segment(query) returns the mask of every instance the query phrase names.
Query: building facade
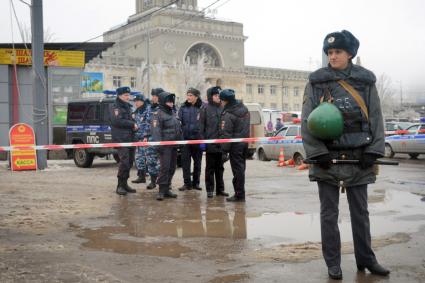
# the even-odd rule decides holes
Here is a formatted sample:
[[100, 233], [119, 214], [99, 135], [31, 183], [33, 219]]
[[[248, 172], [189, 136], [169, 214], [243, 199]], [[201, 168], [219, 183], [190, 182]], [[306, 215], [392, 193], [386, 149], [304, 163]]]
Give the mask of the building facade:
[[120, 86], [129, 86], [136, 90], [148, 92], [152, 87], [160, 87], [175, 93], [180, 102], [184, 101], [187, 87], [197, 87], [203, 94], [208, 87], [218, 85], [224, 88], [233, 88], [239, 98], [247, 102], [259, 102], [263, 107], [287, 111], [300, 111], [303, 94], [309, 72], [303, 71], [244, 66], [244, 43], [247, 38], [243, 33], [243, 24], [208, 18], [203, 11], [198, 9], [196, 0], [181, 0], [171, 6], [172, 0], [136, 0], [136, 14], [129, 17], [127, 22], [104, 33], [104, 41], [115, 42], [113, 46], [87, 64], [85, 72], [103, 72], [105, 89], [114, 89]]

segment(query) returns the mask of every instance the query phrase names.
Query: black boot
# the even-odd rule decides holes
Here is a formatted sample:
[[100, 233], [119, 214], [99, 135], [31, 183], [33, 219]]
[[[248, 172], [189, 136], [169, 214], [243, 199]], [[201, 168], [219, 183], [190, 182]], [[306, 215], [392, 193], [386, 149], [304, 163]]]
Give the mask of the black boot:
[[227, 197], [230, 195], [227, 193], [223, 190], [224, 191], [217, 191], [216, 194], [218, 196], [222, 196]]
[[331, 279], [338, 280], [342, 280], [343, 277], [341, 268], [339, 267], [341, 266], [333, 266], [328, 268], [328, 274]]
[[231, 197], [226, 198], [226, 201], [233, 202], [245, 202], [245, 197], [243, 197], [234, 195]]
[[386, 276], [390, 274], [390, 270], [387, 269], [382, 266], [378, 263], [373, 264], [368, 266], [359, 265], [358, 263], [357, 267], [359, 271], [364, 271], [366, 267], [372, 274], [383, 276]]
[[167, 189], [164, 194], [164, 197], [167, 198], [177, 198], [177, 194], [175, 194], [169, 190], [168, 186]]
[[148, 190], [152, 190], [152, 189], [156, 188], [156, 184], [157, 176], [151, 176], [150, 183], [151, 184], [148, 184], [147, 188]]
[[127, 192], [128, 193], [136, 193], [136, 190], [130, 187], [127, 182], [128, 179], [126, 178], [127, 179], [123, 179], [123, 185], [125, 189]]
[[131, 182], [133, 183], [146, 183], [146, 178], [145, 171], [143, 170], [138, 170], [137, 176], [139, 177]]
[[159, 185], [159, 190], [158, 194], [156, 198], [158, 201], [162, 201], [164, 199], [164, 195], [165, 193], [168, 189], [169, 188], [165, 185]]
[[126, 195], [127, 193], [127, 192], [124, 186], [123, 187], [123, 182], [121, 177], [116, 177], [118, 178], [118, 182], [116, 190], [116, 193], [119, 195]]

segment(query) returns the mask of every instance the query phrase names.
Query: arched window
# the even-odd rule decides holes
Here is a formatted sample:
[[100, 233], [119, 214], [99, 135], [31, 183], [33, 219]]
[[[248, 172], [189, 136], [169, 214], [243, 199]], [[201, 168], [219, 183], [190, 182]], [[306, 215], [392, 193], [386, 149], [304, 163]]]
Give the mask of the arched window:
[[187, 62], [188, 61], [191, 65], [195, 65], [198, 64], [199, 60], [203, 61], [204, 65], [211, 67], [221, 67], [222, 65], [220, 58], [220, 57], [217, 52], [211, 45], [204, 43], [198, 43], [191, 47], [187, 53], [185, 57], [185, 61]]

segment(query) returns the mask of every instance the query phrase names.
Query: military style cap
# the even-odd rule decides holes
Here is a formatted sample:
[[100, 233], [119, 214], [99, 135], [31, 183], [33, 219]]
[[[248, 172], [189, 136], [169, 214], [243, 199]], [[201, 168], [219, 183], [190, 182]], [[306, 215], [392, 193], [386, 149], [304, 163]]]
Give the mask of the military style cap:
[[328, 54], [328, 50], [333, 48], [338, 49], [342, 49], [346, 51], [350, 54], [351, 54], [353, 58], [356, 56], [360, 43], [358, 39], [350, 32], [346, 30], [342, 30], [341, 32], [334, 32], [327, 35], [324, 40], [323, 45], [323, 51], [327, 54]]
[[116, 93], [118, 96], [126, 93], [131, 93], [131, 91], [130, 87], [120, 87], [116, 89]]
[[232, 89], [225, 89], [221, 91], [219, 95], [220, 99], [226, 101], [234, 101], [235, 99], [235, 91]]
[[144, 102], [146, 100], [143, 94], [136, 94], [134, 97], [133, 101], [142, 101]]

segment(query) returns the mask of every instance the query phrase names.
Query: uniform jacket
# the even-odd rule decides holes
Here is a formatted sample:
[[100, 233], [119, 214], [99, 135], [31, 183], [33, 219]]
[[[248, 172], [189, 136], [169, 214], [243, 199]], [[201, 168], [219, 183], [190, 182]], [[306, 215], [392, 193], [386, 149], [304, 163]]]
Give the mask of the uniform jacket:
[[136, 139], [140, 141], [149, 136], [150, 132], [151, 115], [151, 105], [145, 102], [142, 106], [136, 109], [134, 113], [135, 119], [138, 126], [138, 129], [136, 133]]
[[204, 108], [202, 100], [198, 98], [197, 102], [193, 105], [188, 102], [187, 101], [183, 103], [178, 112], [178, 116], [182, 124], [183, 136], [184, 140], [194, 140], [200, 138], [200, 114], [201, 108]]
[[[303, 101], [302, 118], [302, 129], [303, 144], [308, 158], [313, 159], [318, 156], [329, 153], [333, 159], [360, 159], [364, 153], [371, 153], [381, 157], [384, 155], [385, 141], [383, 121], [379, 98], [375, 84], [376, 79], [373, 73], [363, 67], [350, 64], [348, 72], [343, 73], [328, 67], [322, 68], [312, 73], [309, 78], [309, 82], [306, 87]], [[327, 101], [332, 100], [342, 113], [344, 118], [344, 128], [343, 135], [338, 140], [330, 141], [324, 141], [316, 138], [308, 131], [307, 120], [309, 115], [320, 103], [321, 96]], [[376, 178], [373, 167], [362, 170], [359, 165], [332, 165], [327, 171], [319, 166], [310, 166], [309, 176], [311, 181], [322, 181], [332, 184], [347, 187], [371, 183], [375, 182]], [[367, 119], [350, 93], [336, 82], [341, 79], [353, 86], [362, 97], [368, 109], [369, 119]]]
[[115, 142], [134, 142], [135, 138], [134, 126], [136, 123], [132, 116], [132, 109], [130, 104], [121, 100], [117, 97], [115, 102], [112, 106], [111, 111], [111, 130], [112, 140]]
[[158, 111], [152, 113], [151, 130], [151, 135], [152, 141], [171, 141], [182, 140], [181, 122], [177, 119], [175, 112], [171, 109], [165, 104], [165, 100], [168, 94], [164, 92], [159, 95], [159, 106]]
[[[238, 101], [230, 102], [225, 106], [221, 115], [220, 124], [220, 130], [219, 134], [221, 139], [232, 138], [245, 138], [249, 137], [250, 131], [250, 116], [249, 112], [247, 108], [242, 102]], [[223, 143], [221, 146], [224, 152], [229, 152], [235, 148], [247, 145], [243, 143]]]
[[[223, 110], [220, 104], [214, 103], [212, 99], [212, 95], [207, 95], [208, 100], [208, 104], [203, 107], [200, 112], [200, 139], [215, 139], [219, 138], [220, 122], [221, 114]], [[220, 144], [207, 144], [207, 153], [217, 153], [222, 151]]]

